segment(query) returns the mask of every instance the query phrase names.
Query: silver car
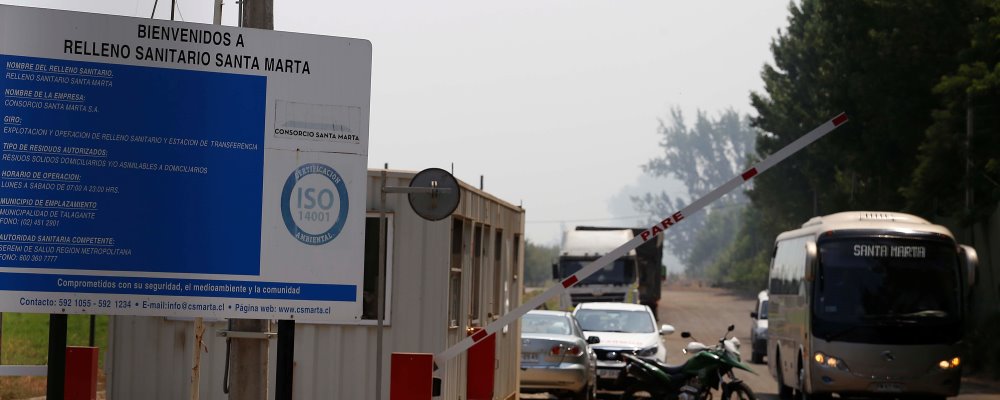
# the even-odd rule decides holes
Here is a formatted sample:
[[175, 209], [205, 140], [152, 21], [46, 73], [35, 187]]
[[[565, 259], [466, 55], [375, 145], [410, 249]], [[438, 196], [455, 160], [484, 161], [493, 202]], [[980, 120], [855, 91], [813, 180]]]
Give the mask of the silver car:
[[521, 320], [522, 359], [521, 363], [520, 386], [522, 392], [546, 392], [559, 395], [570, 395], [574, 399], [594, 399], [596, 391], [596, 355], [589, 345], [600, 341], [595, 337], [589, 342], [583, 335], [583, 330], [569, 312], [533, 310], [528, 312]]

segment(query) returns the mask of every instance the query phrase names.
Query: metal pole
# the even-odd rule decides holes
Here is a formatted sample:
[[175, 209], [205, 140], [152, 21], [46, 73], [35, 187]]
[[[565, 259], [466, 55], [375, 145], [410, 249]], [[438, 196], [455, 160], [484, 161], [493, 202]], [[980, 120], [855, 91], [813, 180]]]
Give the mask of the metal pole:
[[66, 353], [67, 337], [67, 314], [50, 314], [48, 353], [47, 382], [46, 397], [52, 399], [63, 399], [65, 394]]
[[291, 400], [293, 392], [294, 341], [295, 339], [295, 320], [278, 320], [277, 348], [275, 400]]
[[89, 315], [89, 340], [88, 342], [90, 347], [94, 347], [95, 343], [95, 335], [96, 315]]
[[377, 291], [376, 295], [377, 299], [377, 331], [376, 354], [376, 375], [375, 400], [382, 400], [381, 394], [382, 384], [382, 373], [384, 316], [385, 266], [386, 230], [386, 214], [385, 210], [386, 202], [386, 192], [387, 170], [381, 172], [380, 202], [379, 207], [380, 212], [379, 223], [379, 261]]
[[171, 7], [170, 16], [170, 20], [173, 21], [175, 20], [176, 0], [171, 0]]

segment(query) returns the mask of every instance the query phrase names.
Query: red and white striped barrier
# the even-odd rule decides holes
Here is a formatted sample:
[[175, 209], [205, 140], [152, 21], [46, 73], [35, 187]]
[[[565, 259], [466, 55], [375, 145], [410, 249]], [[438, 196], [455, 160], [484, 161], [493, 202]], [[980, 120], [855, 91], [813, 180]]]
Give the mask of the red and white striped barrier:
[[551, 298], [559, 295], [569, 287], [584, 279], [640, 245], [680, 223], [687, 216], [699, 211], [754, 177], [789, 157], [848, 121], [846, 113], [841, 113], [763, 160], [749, 169], [722, 185], [634, 237], [623, 245], [590, 263], [573, 275], [563, 280], [560, 285], [554, 285], [539, 295], [529, 300], [479, 331], [440, 353], [434, 356], [435, 367], [439, 366], [470, 348], [474, 344], [490, 336], [523, 315], [539, 306]]

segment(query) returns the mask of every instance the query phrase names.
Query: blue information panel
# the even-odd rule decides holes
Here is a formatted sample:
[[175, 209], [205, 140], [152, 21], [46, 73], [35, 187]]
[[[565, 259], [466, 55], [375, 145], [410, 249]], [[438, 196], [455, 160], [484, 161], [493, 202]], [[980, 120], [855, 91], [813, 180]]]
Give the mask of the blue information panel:
[[371, 44], [363, 40], [27, 8], [0, 5], [0, 87], [3, 122], [0, 134], [0, 312], [14, 312], [263, 318], [332, 323], [361, 323], [368, 125], [371, 81]]
[[5, 122], [0, 182], [0, 258], [7, 266], [69, 269], [257, 275], [260, 271], [260, 242], [266, 77], [257, 76], [56, 60], [0, 55], [10, 77], [0, 82], [4, 95], [4, 113], [14, 117]]

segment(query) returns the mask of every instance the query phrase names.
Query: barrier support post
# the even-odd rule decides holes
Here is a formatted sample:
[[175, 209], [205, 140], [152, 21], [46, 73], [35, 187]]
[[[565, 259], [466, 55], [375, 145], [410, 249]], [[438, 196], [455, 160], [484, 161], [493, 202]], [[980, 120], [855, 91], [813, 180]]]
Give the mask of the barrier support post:
[[97, 347], [75, 347], [71, 346], [65, 348], [66, 364], [65, 387], [65, 400], [97, 400], [97, 394], [98, 360], [99, 355], [99, 351]]
[[389, 392], [390, 400], [430, 400], [433, 395], [433, 354], [417, 353], [391, 353], [390, 388]]

